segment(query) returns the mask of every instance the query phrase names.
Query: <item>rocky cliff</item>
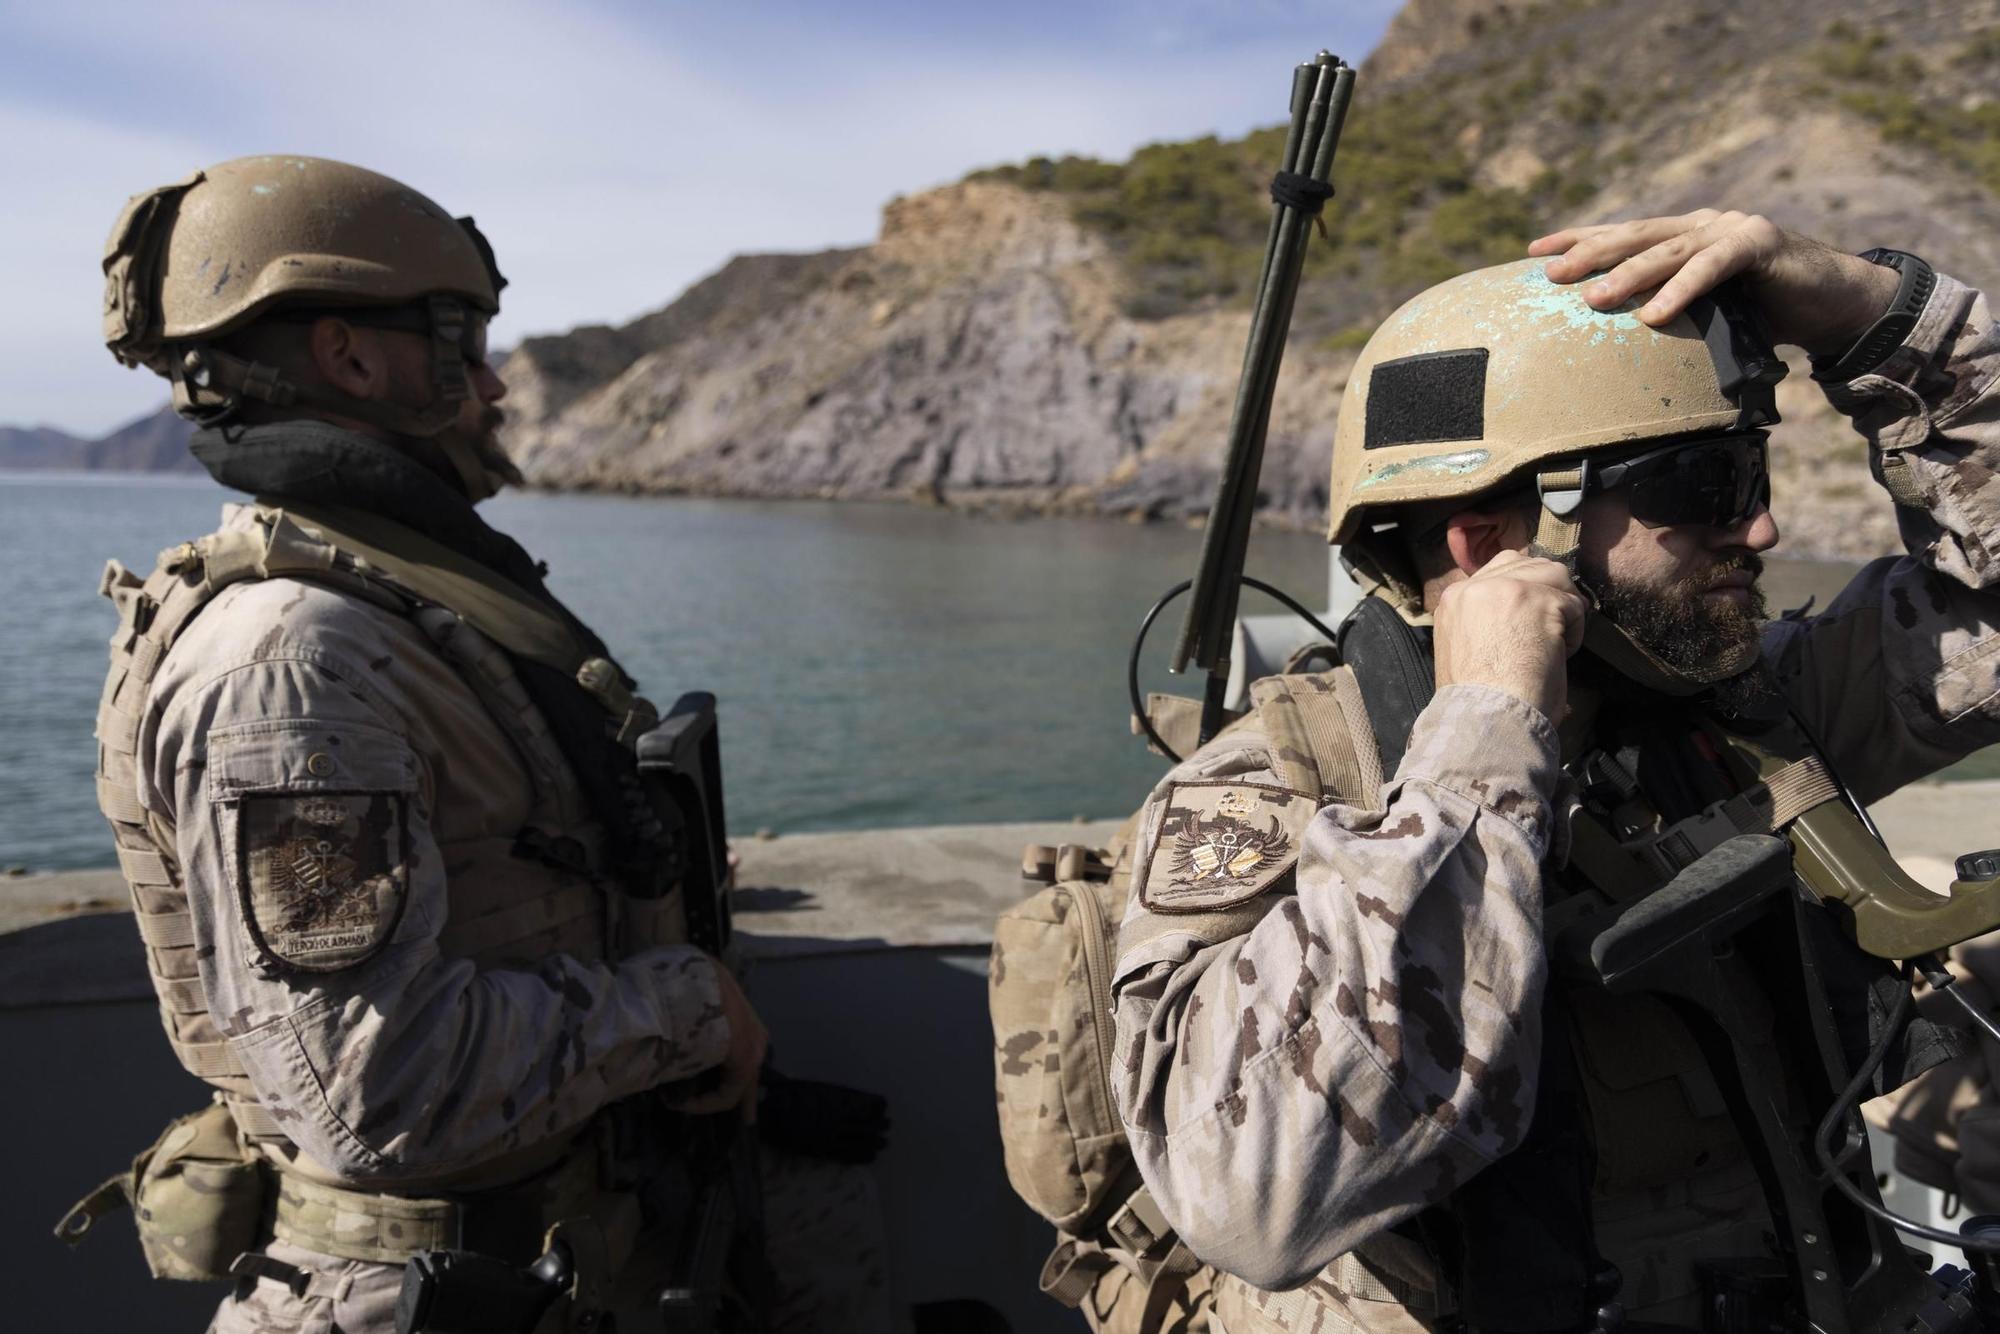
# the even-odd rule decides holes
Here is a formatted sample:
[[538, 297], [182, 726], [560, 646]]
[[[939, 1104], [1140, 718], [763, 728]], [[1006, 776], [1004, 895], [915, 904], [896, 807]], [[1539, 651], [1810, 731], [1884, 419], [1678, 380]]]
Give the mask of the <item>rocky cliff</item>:
[[[630, 325], [527, 340], [509, 360], [511, 444], [531, 480], [546, 486], [733, 495], [920, 498], [1180, 516], [1205, 511], [1247, 328], [1247, 299], [1267, 211], [1260, 190], [1278, 151], [1275, 130], [1237, 141], [1154, 146], [1123, 164], [1037, 160], [889, 204], [875, 245], [814, 255], [741, 257], [665, 308]], [[1365, 66], [1340, 165], [1330, 244], [1315, 241], [1271, 428], [1263, 495], [1269, 516], [1308, 525], [1323, 515], [1326, 455], [1346, 371], [1368, 328], [1410, 293], [1458, 269], [1515, 255], [1528, 237], [1559, 224], [1720, 203], [1764, 213], [1850, 248], [1893, 242], [1991, 286], [2000, 270], [2000, 113], [1989, 99], [2000, 67], [2000, 0], [1852, 0], [1819, 8], [1762, 0], [1654, 6], [1647, 0], [1411, 0]], [[1861, 555], [1893, 541], [1891, 514], [1856, 466], [1860, 451], [1800, 376], [1786, 384], [1778, 466], [1790, 550]], [[1274, 110], [1282, 110], [1284, 71], [1272, 71]]]

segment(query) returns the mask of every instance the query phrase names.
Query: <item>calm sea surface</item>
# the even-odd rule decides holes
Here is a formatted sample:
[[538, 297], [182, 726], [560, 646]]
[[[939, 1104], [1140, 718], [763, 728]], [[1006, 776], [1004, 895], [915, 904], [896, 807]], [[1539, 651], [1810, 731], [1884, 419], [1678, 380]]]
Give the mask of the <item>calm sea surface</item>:
[[[1135, 805], [1163, 769], [1128, 732], [1123, 668], [1137, 620], [1164, 589], [1193, 573], [1201, 535], [1184, 528], [1090, 520], [999, 521], [903, 506], [505, 495], [483, 512], [552, 565], [551, 583], [663, 707], [684, 689], [711, 689], [719, 698], [732, 828], [789, 831], [1121, 815]], [[0, 613], [0, 864], [57, 870], [109, 864], [110, 840], [94, 804], [92, 726], [114, 614], [93, 592], [106, 557], [147, 572], [160, 549], [210, 530], [229, 494], [205, 479], [0, 474], [0, 550], [14, 594]], [[1311, 535], [1258, 533], [1249, 570], [1314, 607], [1325, 604], [1326, 547]], [[1838, 587], [1840, 568], [1772, 563], [1774, 606]], [[1194, 690], [1163, 671], [1181, 603], [1157, 624], [1145, 658], [1144, 688]], [[2000, 775], [2000, 763], [1981, 755], [1960, 776]], [[1245, 610], [1272, 610], [1254, 595]]]

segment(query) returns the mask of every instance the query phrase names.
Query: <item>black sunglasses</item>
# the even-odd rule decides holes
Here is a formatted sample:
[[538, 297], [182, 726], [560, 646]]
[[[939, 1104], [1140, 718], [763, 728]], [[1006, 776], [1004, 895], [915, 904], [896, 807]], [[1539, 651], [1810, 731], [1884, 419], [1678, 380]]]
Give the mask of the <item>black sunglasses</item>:
[[1697, 523], [1727, 529], [1752, 517], [1770, 502], [1770, 485], [1766, 434], [1760, 431], [1671, 443], [1607, 463], [1585, 460], [1584, 495], [1624, 488], [1630, 514], [1649, 529]]
[[[293, 307], [270, 313], [267, 317], [277, 322], [309, 324], [325, 317], [339, 318], [351, 324], [429, 336], [433, 330], [433, 313], [427, 306], [413, 304], [393, 307]], [[456, 344], [467, 363], [476, 366], [486, 363], [488, 353], [487, 339], [488, 315], [461, 302], [453, 301], [463, 316]]]

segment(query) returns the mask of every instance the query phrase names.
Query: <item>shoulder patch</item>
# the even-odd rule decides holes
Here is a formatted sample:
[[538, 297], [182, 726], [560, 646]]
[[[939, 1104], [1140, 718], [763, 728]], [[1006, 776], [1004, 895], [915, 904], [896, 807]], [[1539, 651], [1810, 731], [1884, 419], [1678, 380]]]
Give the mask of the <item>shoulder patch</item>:
[[1138, 865], [1138, 896], [1143, 906], [1157, 912], [1206, 912], [1241, 904], [1263, 893], [1296, 862], [1301, 836], [1322, 803], [1316, 797], [1287, 788], [1239, 782], [1175, 782], [1167, 792], [1157, 834]]
[[273, 963], [295, 970], [329, 972], [359, 964], [388, 944], [408, 898], [405, 794], [390, 792], [342, 793], [303, 792], [250, 795], [241, 801], [239, 835], [242, 861], [239, 878], [244, 918], [259, 948]]

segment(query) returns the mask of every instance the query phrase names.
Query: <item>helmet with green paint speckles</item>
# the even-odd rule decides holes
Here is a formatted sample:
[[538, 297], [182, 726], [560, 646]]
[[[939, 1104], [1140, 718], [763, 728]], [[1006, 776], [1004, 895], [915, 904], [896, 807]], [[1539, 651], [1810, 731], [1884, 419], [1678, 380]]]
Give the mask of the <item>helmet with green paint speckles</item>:
[[1477, 496], [1552, 461], [1638, 441], [1734, 429], [1744, 415], [1725, 387], [1697, 321], [1684, 313], [1662, 329], [1649, 328], [1634, 315], [1638, 301], [1601, 313], [1584, 302], [1580, 284], [1554, 284], [1544, 273], [1545, 260], [1527, 259], [1459, 275], [1412, 298], [1379, 326], [1352, 369], [1336, 432], [1329, 494], [1331, 542], [1346, 543], [1388, 507]]

